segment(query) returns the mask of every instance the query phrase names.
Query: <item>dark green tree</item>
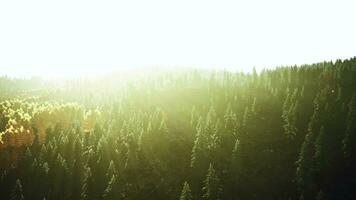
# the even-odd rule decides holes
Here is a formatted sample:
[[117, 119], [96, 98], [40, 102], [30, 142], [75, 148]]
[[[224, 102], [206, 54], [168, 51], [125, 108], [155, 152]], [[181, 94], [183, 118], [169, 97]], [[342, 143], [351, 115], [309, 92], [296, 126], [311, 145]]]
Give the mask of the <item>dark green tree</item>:
[[342, 143], [343, 145], [343, 149], [344, 157], [348, 160], [352, 159], [355, 160], [356, 150], [356, 99], [355, 95], [353, 95], [348, 105], [348, 112], [346, 124], [346, 129]]
[[117, 199], [119, 198], [117, 184], [117, 177], [116, 175], [112, 175], [112, 176], [102, 196], [103, 199], [106, 200]]
[[92, 177], [92, 173], [90, 167], [85, 167], [85, 171], [84, 176], [82, 182], [81, 192], [80, 196], [80, 200], [86, 200], [91, 199], [88, 197], [90, 189], [89, 187], [91, 183], [90, 184]]
[[191, 200], [193, 199], [190, 187], [188, 183], [188, 182], [185, 181], [183, 185], [183, 186], [180, 196], [179, 200]]
[[17, 178], [14, 188], [12, 190], [10, 198], [10, 200], [24, 200], [24, 198], [23, 194], [21, 181], [18, 179]]
[[315, 144], [315, 154], [316, 170], [319, 171], [322, 169], [326, 169], [328, 164], [328, 156], [326, 140], [327, 138], [325, 132], [324, 126], [321, 126], [319, 134], [316, 139]]
[[220, 184], [220, 180], [218, 177], [212, 164], [210, 164], [207, 173], [206, 177], [204, 181], [203, 188], [203, 194], [202, 199], [205, 200], [219, 200], [221, 196], [222, 191], [222, 187]]

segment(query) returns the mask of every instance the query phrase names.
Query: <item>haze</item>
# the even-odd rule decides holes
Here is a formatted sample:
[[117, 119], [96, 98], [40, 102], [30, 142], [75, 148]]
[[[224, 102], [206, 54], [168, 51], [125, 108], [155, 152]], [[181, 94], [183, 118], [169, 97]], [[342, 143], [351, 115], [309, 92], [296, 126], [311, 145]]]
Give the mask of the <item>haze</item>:
[[81, 1], [75, 0], [47, 1], [23, 1], [0, 1], [0, 75], [16, 76], [20, 77], [37, 75], [46, 77], [90, 75], [144, 66], [187, 66], [209, 68], [226, 68], [234, 70], [249, 70], [254, 66], [258, 68], [309, 63], [340, 58], [348, 58], [356, 55], [355, 3], [351, 1], [300, 0], [296, 1], [250, 1], [190, 1], [186, 0], [172, 1], [163, 0], [147, 1]]

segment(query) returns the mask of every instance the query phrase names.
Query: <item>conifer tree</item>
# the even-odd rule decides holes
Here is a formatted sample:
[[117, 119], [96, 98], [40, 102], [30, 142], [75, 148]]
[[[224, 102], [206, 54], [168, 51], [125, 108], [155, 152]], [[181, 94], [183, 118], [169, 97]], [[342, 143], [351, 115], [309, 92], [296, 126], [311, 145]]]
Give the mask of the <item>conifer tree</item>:
[[204, 135], [203, 130], [203, 123], [201, 118], [200, 118], [196, 128], [196, 134], [192, 150], [191, 154], [190, 167], [194, 168], [198, 160], [200, 155], [199, 154], [203, 145], [202, 143], [204, 142], [203, 139]]
[[192, 196], [190, 187], [187, 181], [185, 181], [183, 185], [183, 186], [180, 196], [179, 200], [192, 200], [193, 198]]
[[230, 103], [229, 103], [226, 110], [225, 109], [224, 120], [224, 128], [225, 128], [227, 132], [228, 130], [230, 134], [234, 134], [235, 130], [236, 115], [235, 114], [232, 110], [231, 105]]
[[[293, 97], [289, 98], [289, 93], [283, 105], [283, 111], [282, 118], [284, 122], [283, 129], [284, 127], [284, 132], [287, 137], [287, 138], [292, 139], [295, 137], [297, 131], [296, 122], [296, 113], [298, 105], [298, 102], [292, 103], [291, 100], [292, 102], [294, 98]], [[293, 93], [296, 94], [296, 93], [297, 92]]]
[[356, 154], [356, 124], [356, 98], [355, 94], [354, 94], [351, 99], [349, 104], [348, 105], [348, 112], [346, 124], [346, 129], [342, 143], [343, 145], [343, 149], [344, 157], [347, 159], [353, 158]]
[[87, 200], [89, 199], [88, 194], [89, 196], [89, 185], [92, 177], [92, 173], [90, 167], [86, 166], [88, 167], [85, 167], [85, 171], [84, 176], [82, 182], [81, 192], [80, 196], [80, 200]]
[[314, 112], [308, 125], [308, 131], [306, 135], [300, 151], [299, 157], [297, 161], [297, 169], [296, 176], [297, 182], [299, 189], [303, 192], [310, 189], [310, 186], [314, 180], [315, 164], [314, 160], [315, 150], [315, 139], [317, 134], [320, 130], [320, 116], [319, 104], [317, 100], [319, 98], [319, 94], [314, 102]]
[[236, 139], [234, 147], [232, 151], [231, 161], [230, 168], [230, 178], [231, 178], [235, 181], [239, 179], [241, 174], [242, 164], [241, 151], [241, 147], [240, 143], [238, 139]]
[[319, 134], [316, 139], [315, 144], [315, 154], [316, 170], [320, 171], [321, 169], [325, 169], [327, 166], [327, 155], [328, 157], [326, 150], [327, 146], [326, 141], [326, 136], [324, 126], [321, 126]]
[[220, 179], [218, 177], [212, 164], [210, 164], [207, 173], [206, 177], [203, 183], [203, 194], [202, 199], [205, 200], [219, 200], [222, 190], [220, 183]]
[[233, 162], [236, 162], [241, 159], [240, 156], [240, 149], [241, 151], [240, 146], [240, 141], [237, 139], [236, 139], [234, 147], [232, 153], [232, 158]]
[[249, 134], [247, 133], [248, 131], [248, 125], [250, 118], [250, 112], [248, 107], [245, 107], [245, 110], [243, 116], [242, 127], [244, 134]]
[[10, 200], [24, 200], [24, 198], [23, 194], [21, 181], [18, 179], [17, 179], [14, 187], [11, 193]]
[[299, 187], [301, 191], [304, 191], [307, 186], [310, 182], [313, 174], [312, 175], [313, 169], [313, 160], [311, 155], [309, 154], [313, 154], [314, 150], [312, 138], [312, 134], [307, 134], [303, 143], [301, 149], [297, 163], [297, 182]]
[[118, 173], [114, 162], [112, 161], [114, 160], [111, 160], [107, 171], [106, 174], [107, 178], [110, 179], [112, 178], [112, 176], [117, 174]]
[[116, 175], [112, 175], [112, 176], [102, 196], [104, 200], [108, 200], [117, 199], [118, 197], [117, 179]]
[[[210, 72], [205, 71], [161, 75], [155, 83], [155, 77], [147, 81], [135, 81], [127, 86], [125, 82], [120, 90], [111, 92], [109, 86], [102, 91], [88, 87], [86, 80], [69, 81], [59, 92], [51, 89], [45, 90], [27, 87], [28, 80], [0, 78], [0, 199], [85, 199], [172, 199], [175, 192], [178, 199], [193, 199], [191, 189], [202, 188], [197, 194], [202, 199], [325, 199], [338, 196], [353, 196], [354, 190], [348, 192], [355, 174], [356, 154], [356, 57], [345, 61], [326, 62], [296, 67], [284, 67], [264, 70], [258, 75], [256, 71], [252, 73]], [[189, 181], [181, 185], [181, 177], [189, 177]], [[101, 114], [92, 112], [96, 109]], [[22, 181], [15, 185], [17, 179]]]
[[199, 149], [198, 150], [199, 146], [199, 136], [197, 136], [194, 142], [194, 143], [191, 154], [190, 167], [194, 168], [196, 164], [198, 155], [197, 156]]

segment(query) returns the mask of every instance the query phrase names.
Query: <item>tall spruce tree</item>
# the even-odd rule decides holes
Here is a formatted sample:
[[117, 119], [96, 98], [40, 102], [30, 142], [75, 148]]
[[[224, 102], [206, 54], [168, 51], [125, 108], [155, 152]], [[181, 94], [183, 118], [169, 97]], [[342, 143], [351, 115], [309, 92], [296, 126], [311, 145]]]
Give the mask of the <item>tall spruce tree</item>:
[[319, 134], [316, 139], [315, 144], [315, 154], [316, 170], [320, 172], [322, 169], [326, 169], [328, 164], [328, 156], [326, 140], [327, 138], [325, 132], [324, 126], [321, 126]]
[[297, 165], [296, 178], [299, 189], [302, 193], [306, 192], [311, 190], [315, 176], [315, 161], [314, 163], [315, 148], [314, 144], [317, 133], [321, 130], [319, 129], [320, 125], [320, 110], [318, 100], [319, 94], [314, 101], [314, 112], [312, 116], [308, 125], [308, 131], [306, 135], [300, 151], [299, 157], [297, 161]]
[[118, 199], [119, 198], [118, 194], [117, 181], [117, 177], [116, 175], [112, 175], [112, 176], [109, 182], [108, 183], [106, 188], [102, 196], [103, 199], [106, 200]]
[[92, 175], [91, 168], [87, 166], [86, 168], [85, 166], [85, 171], [84, 176], [82, 182], [81, 192], [80, 196], [80, 200], [86, 200], [91, 199], [88, 197], [90, 189], [89, 186], [91, 184], [90, 182], [92, 178]]
[[348, 105], [348, 112], [346, 124], [346, 129], [342, 143], [343, 145], [343, 149], [344, 157], [348, 160], [356, 160], [354, 157], [356, 156], [356, 97], [354, 93]]
[[220, 180], [217, 175], [215, 170], [212, 164], [210, 164], [207, 173], [206, 178], [205, 178], [202, 190], [203, 190], [203, 194], [202, 199], [205, 200], [219, 200], [221, 196], [222, 191], [222, 187], [220, 184]]
[[186, 180], [183, 185], [183, 187], [180, 195], [179, 200], [191, 200], [193, 199], [190, 187], [188, 182]]
[[21, 181], [18, 179], [17, 179], [11, 193], [10, 200], [24, 200], [24, 198], [23, 194]]

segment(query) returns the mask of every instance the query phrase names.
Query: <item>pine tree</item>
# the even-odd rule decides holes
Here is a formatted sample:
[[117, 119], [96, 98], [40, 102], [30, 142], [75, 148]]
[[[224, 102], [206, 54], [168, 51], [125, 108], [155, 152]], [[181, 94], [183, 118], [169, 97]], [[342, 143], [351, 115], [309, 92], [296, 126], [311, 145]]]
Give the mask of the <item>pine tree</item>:
[[242, 160], [241, 155], [241, 145], [239, 140], [237, 139], [236, 139], [234, 147], [232, 151], [231, 161], [230, 170], [230, 178], [231, 178], [235, 181], [239, 179], [241, 174], [242, 165], [240, 164], [242, 163], [241, 160]]
[[240, 159], [240, 141], [237, 139], [236, 139], [234, 147], [232, 153], [232, 160], [235, 161]]
[[210, 164], [209, 167], [206, 177], [204, 181], [203, 190], [203, 194], [202, 199], [205, 200], [219, 200], [222, 190], [219, 179], [212, 164]]
[[164, 119], [162, 119], [159, 127], [159, 132], [161, 135], [161, 137], [167, 137], [169, 131], [167, 125], [166, 120]]
[[23, 194], [21, 181], [18, 179], [17, 179], [14, 187], [11, 193], [10, 200], [24, 200], [24, 198]]
[[231, 104], [229, 103], [226, 109], [224, 116], [224, 126], [225, 130], [229, 132], [229, 134], [234, 135], [236, 130], [235, 129], [236, 118], [236, 114], [232, 111]]
[[250, 118], [250, 112], [248, 108], [249, 107], [245, 107], [245, 112], [244, 110], [242, 125], [242, 129], [244, 133], [245, 134], [249, 134], [247, 133], [248, 131], [248, 125]]
[[104, 200], [108, 200], [117, 199], [118, 197], [117, 193], [118, 191], [116, 185], [117, 187], [117, 179], [116, 175], [112, 175], [112, 176], [102, 196]]
[[202, 140], [201, 142], [203, 135], [202, 137], [203, 132], [201, 118], [200, 119], [197, 125], [196, 131], [196, 136], [194, 142], [194, 143], [191, 154], [190, 167], [194, 168], [196, 164], [198, 159], [199, 159], [199, 153], [201, 149], [202, 144]]
[[90, 167], [87, 166], [85, 169], [84, 177], [82, 181], [82, 182], [81, 186], [82, 185], [80, 197], [80, 200], [85, 200], [89, 199], [88, 196], [89, 192], [89, 188], [88, 188], [92, 177], [92, 173]]
[[290, 94], [290, 90], [287, 87], [287, 96], [283, 104], [283, 111], [282, 118], [284, 122], [283, 129], [284, 127], [284, 132], [287, 138], [292, 139], [296, 136], [297, 131], [296, 122], [296, 113], [298, 106], [298, 101], [296, 100], [298, 92], [298, 88], [295, 89], [292, 94]]
[[313, 160], [311, 155], [309, 154], [313, 154], [314, 150], [312, 138], [312, 134], [307, 134], [305, 139], [302, 145], [301, 149], [297, 163], [297, 173], [296, 171], [297, 177], [297, 183], [299, 187], [300, 190], [303, 191], [307, 188], [311, 181], [313, 174]]
[[344, 157], [347, 159], [355, 158], [354, 157], [356, 154], [356, 124], [356, 96], [354, 95], [353, 95], [349, 104], [348, 103], [348, 107], [349, 111], [348, 110], [346, 129], [343, 141], [342, 140], [343, 147], [343, 149]]
[[43, 162], [44, 161], [47, 159], [47, 155], [46, 157], [47, 153], [47, 149], [45, 144], [43, 144], [42, 143], [40, 152], [39, 156], [39, 160]]
[[316, 169], [319, 171], [327, 167], [327, 155], [328, 157], [326, 150], [327, 146], [326, 141], [326, 137], [324, 127], [325, 126], [321, 126], [319, 134], [316, 139], [315, 144], [315, 155]]
[[208, 110], [206, 121], [212, 121], [212, 122], [216, 119], [217, 115], [216, 111], [213, 105], [211, 105], [209, 111]]
[[191, 111], [191, 115], [190, 113], [191, 116], [190, 125], [194, 126], [197, 122], [199, 118], [200, 117], [198, 112], [197, 111], [195, 107], [193, 107]]
[[183, 186], [180, 196], [179, 200], [192, 200], [193, 198], [191, 192], [190, 187], [188, 183], [188, 182], [185, 181], [183, 185]]
[[314, 112], [308, 125], [308, 132], [305, 137], [305, 139], [302, 145], [301, 149], [297, 163], [297, 169], [296, 176], [298, 186], [301, 191], [305, 193], [305, 190], [309, 190], [311, 185], [314, 180], [315, 164], [314, 166], [315, 147], [314, 142], [318, 131], [320, 131], [320, 116], [319, 104], [317, 100], [319, 98], [319, 94], [314, 102]]
[[106, 173], [106, 177], [109, 179], [111, 179], [113, 175], [116, 175], [118, 173], [114, 162], [112, 161], [114, 160], [111, 160], [107, 171]]
[[194, 168], [196, 164], [198, 158], [199, 144], [199, 136], [197, 136], [194, 142], [194, 143], [191, 154], [190, 167]]

